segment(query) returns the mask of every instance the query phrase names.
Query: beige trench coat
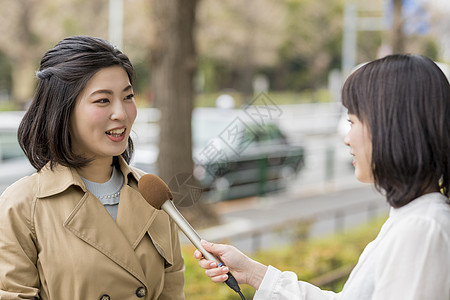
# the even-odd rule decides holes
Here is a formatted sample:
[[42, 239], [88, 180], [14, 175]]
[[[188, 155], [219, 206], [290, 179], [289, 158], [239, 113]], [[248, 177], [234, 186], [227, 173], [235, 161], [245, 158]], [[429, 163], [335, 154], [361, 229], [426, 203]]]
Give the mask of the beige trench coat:
[[121, 159], [121, 170], [126, 179], [121, 193], [116, 223], [98, 199], [86, 189], [84, 182], [75, 170], [60, 166], [55, 167], [52, 172], [47, 166], [34, 175], [21, 179], [6, 190], [0, 198], [0, 299], [45, 299], [59, 300], [66, 299], [75, 300], [106, 299], [117, 300], [140, 299], [184, 299], [184, 264], [181, 254], [176, 225], [169, 218], [165, 212], [157, 210], [150, 206], [137, 190], [137, 184], [142, 172], [129, 166]]

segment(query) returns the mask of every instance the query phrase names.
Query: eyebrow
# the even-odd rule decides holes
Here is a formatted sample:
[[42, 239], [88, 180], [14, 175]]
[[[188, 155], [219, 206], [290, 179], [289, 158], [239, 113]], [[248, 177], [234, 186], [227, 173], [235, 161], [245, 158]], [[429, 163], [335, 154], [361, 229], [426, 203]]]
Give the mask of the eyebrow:
[[[112, 90], [104, 89], [102, 90], [97, 90], [91, 93], [91, 97], [92, 95], [101, 94], [105, 94], [112, 95], [113, 93], [113, 91]], [[132, 87], [133, 86], [129, 85], [125, 87], [122, 92], [124, 92], [128, 91], [132, 89]]]

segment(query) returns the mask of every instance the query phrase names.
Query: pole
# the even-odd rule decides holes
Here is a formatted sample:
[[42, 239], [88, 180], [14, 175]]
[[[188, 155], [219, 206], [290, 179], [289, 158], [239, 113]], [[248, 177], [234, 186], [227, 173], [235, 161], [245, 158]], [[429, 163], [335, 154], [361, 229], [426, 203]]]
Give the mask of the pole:
[[344, 79], [350, 74], [351, 70], [355, 67], [356, 61], [357, 37], [356, 35], [357, 31], [357, 9], [356, 5], [354, 1], [351, 1], [346, 4], [344, 14], [344, 25], [343, 38], [342, 61], [342, 70]]
[[122, 51], [123, 32], [122, 34], [123, 28], [123, 0], [110, 0], [109, 3], [109, 41], [115, 46]]

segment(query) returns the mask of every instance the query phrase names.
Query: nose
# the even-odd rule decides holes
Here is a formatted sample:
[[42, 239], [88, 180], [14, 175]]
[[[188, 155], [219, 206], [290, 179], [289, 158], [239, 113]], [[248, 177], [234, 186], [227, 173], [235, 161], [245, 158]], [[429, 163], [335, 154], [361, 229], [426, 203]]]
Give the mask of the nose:
[[116, 101], [114, 105], [112, 106], [111, 119], [114, 120], [125, 120], [127, 116], [126, 111], [124, 107], [121, 102], [122, 101]]
[[350, 146], [350, 139], [349, 134], [350, 136], [350, 131], [348, 131], [344, 138], [344, 143], [346, 146]]

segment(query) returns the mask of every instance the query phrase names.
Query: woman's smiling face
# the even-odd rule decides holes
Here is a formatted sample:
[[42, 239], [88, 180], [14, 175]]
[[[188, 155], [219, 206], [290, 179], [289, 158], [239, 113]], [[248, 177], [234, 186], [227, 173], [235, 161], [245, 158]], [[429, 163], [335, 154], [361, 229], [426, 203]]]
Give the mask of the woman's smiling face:
[[99, 159], [100, 158], [109, 158], [120, 155], [126, 150], [131, 129], [137, 114], [137, 108], [134, 100], [133, 89], [126, 71], [121, 66], [113, 66], [99, 70], [88, 82], [86, 86], [77, 98], [74, 108], [71, 115], [70, 126], [71, 141], [73, 150], [76, 154], [89, 158]]
[[366, 125], [362, 123], [356, 115], [348, 114], [351, 127], [348, 133], [344, 139], [345, 144], [350, 147], [350, 153], [354, 158], [352, 163], [355, 169], [355, 176], [360, 182], [369, 183], [374, 183], [372, 168], [372, 143], [370, 133]]

